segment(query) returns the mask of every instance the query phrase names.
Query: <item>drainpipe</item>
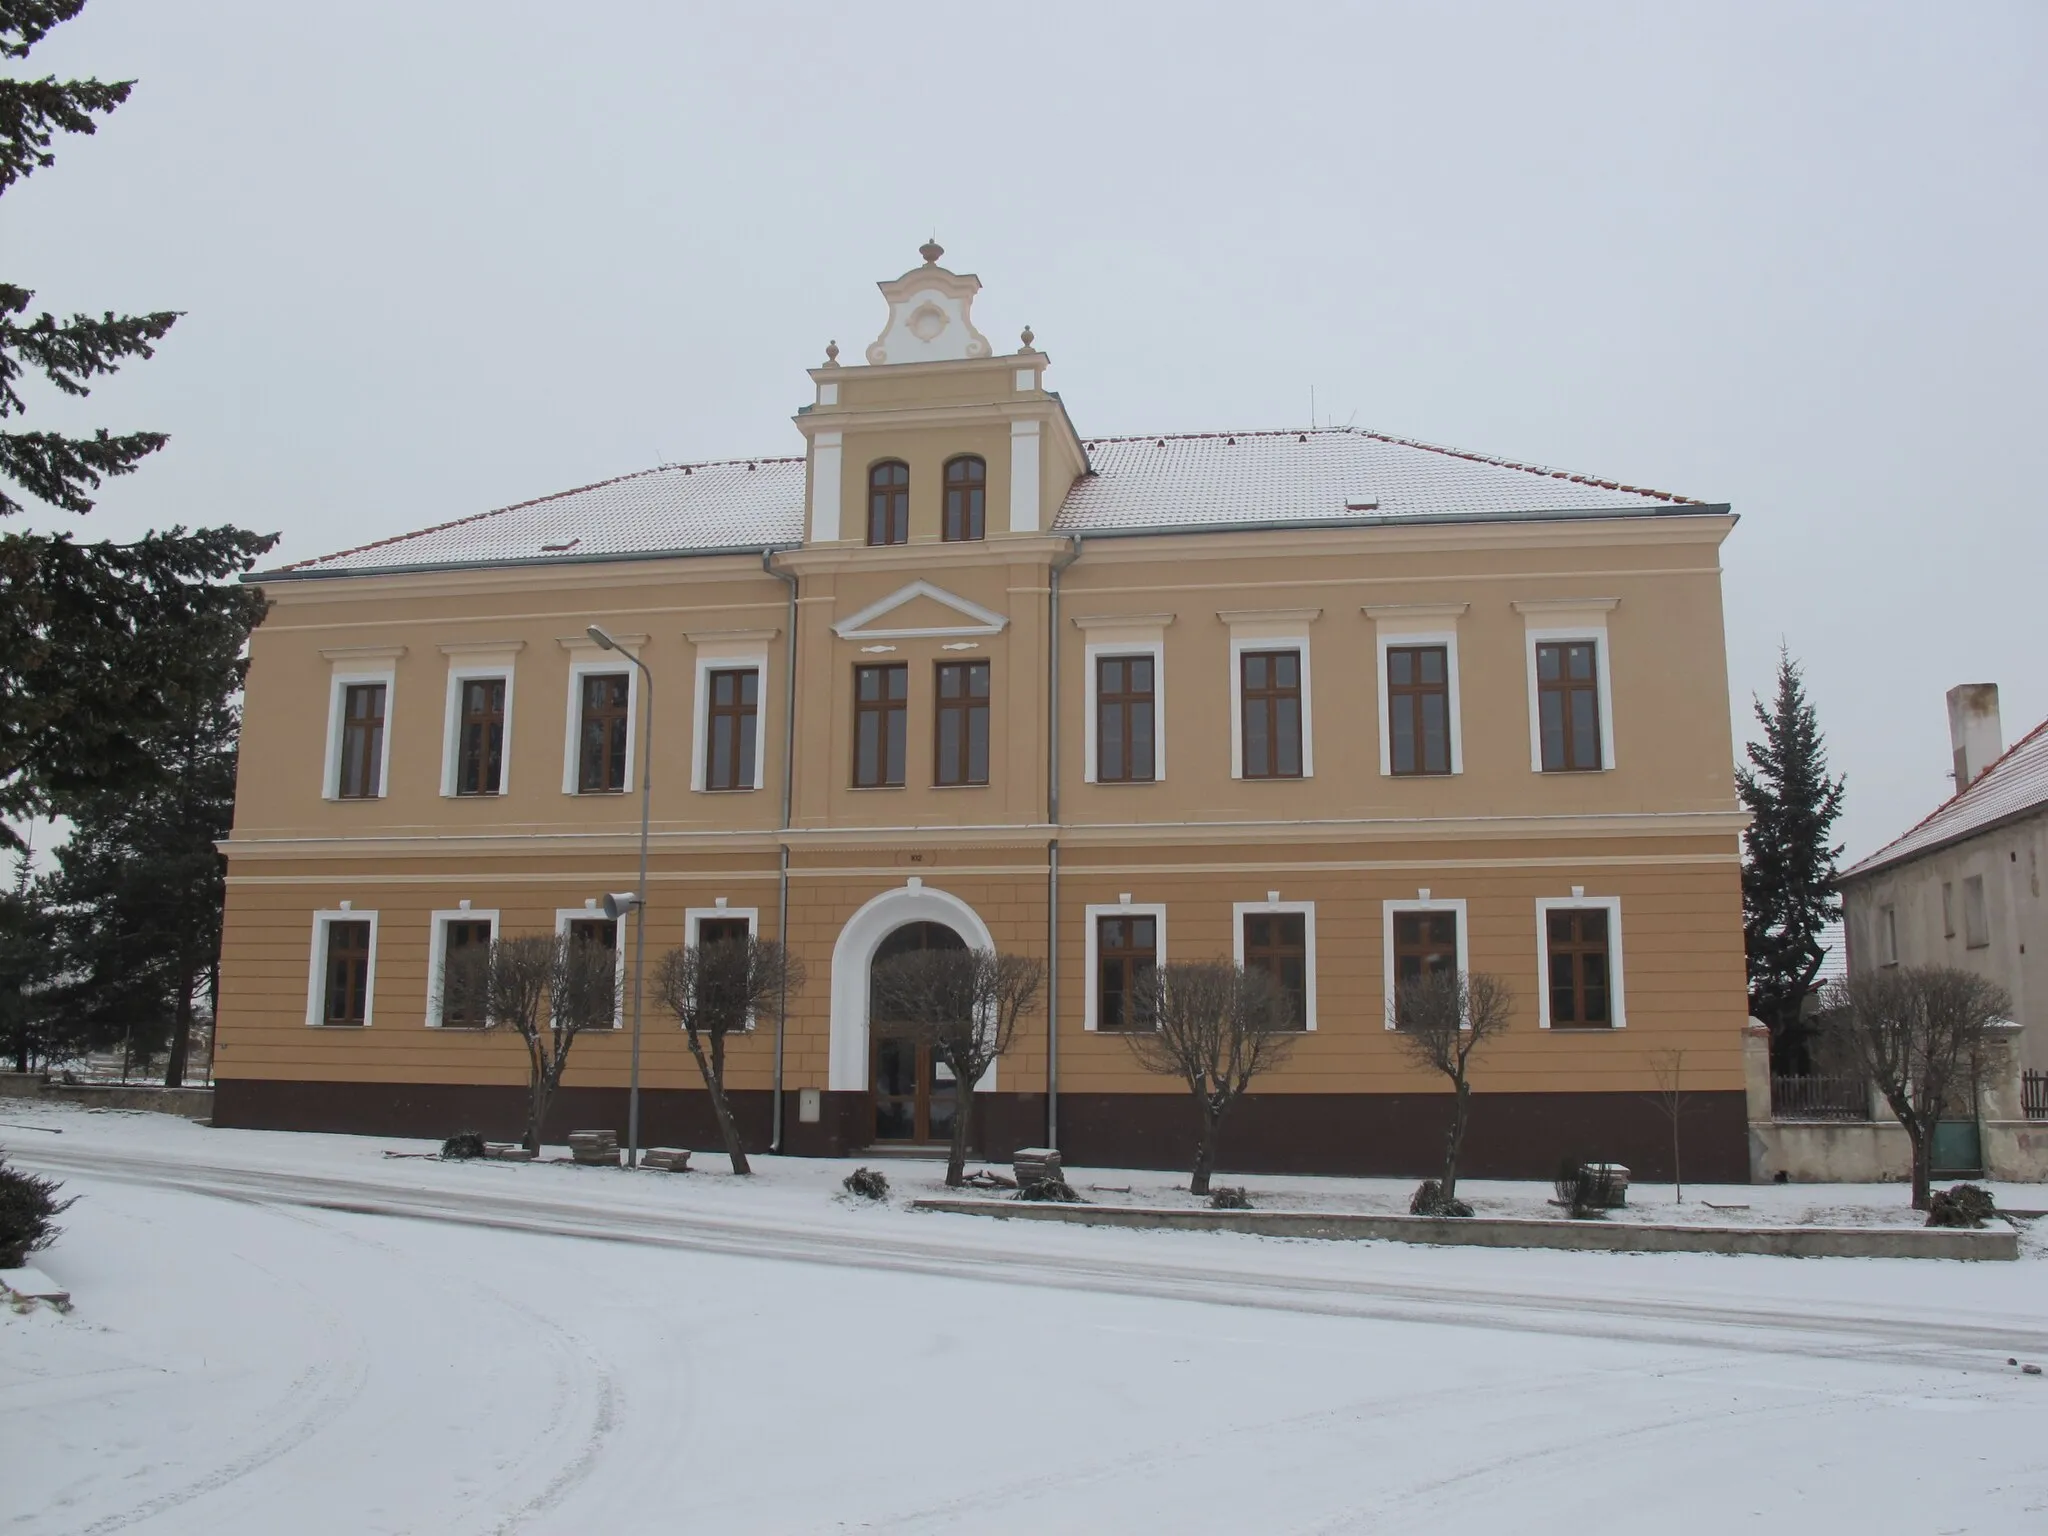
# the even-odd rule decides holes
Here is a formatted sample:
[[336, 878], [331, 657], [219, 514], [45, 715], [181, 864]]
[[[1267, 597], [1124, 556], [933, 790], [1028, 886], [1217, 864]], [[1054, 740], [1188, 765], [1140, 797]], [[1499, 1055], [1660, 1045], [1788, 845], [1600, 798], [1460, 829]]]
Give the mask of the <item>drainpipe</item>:
[[[786, 583], [788, 590], [786, 630], [784, 750], [779, 828], [786, 833], [791, 824], [794, 752], [795, 700], [797, 646], [798, 578], [773, 566], [773, 550], [762, 550], [761, 559], [764, 571]], [[784, 1149], [784, 1069], [788, 994], [786, 968], [777, 1014], [772, 1070], [771, 1153], [780, 1155]], [[778, 942], [788, 949], [789, 882], [790, 850], [786, 839], [778, 843]]]
[[1058, 1038], [1059, 970], [1058, 957], [1060, 781], [1060, 574], [1081, 556], [1082, 536], [1072, 535], [1069, 550], [1049, 564], [1048, 741], [1048, 823], [1052, 830], [1048, 847], [1048, 922], [1047, 1003], [1048, 1031], [1046, 1146], [1058, 1148]]

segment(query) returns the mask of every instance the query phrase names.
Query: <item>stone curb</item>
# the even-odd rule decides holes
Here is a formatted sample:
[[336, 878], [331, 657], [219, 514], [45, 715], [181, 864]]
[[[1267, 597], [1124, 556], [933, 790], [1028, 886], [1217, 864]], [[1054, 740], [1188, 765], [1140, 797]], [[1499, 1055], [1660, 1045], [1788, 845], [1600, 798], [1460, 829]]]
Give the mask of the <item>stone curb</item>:
[[1303, 1211], [1227, 1211], [1051, 1204], [1010, 1201], [927, 1198], [911, 1202], [913, 1210], [1124, 1228], [1243, 1232], [1276, 1237], [1361, 1240], [1378, 1239], [1424, 1244], [1611, 1252], [1690, 1252], [1808, 1257], [1876, 1257], [1981, 1260], [2017, 1260], [2018, 1234], [2007, 1224], [1978, 1230], [1911, 1227], [1727, 1226], [1505, 1218], [1446, 1218]]

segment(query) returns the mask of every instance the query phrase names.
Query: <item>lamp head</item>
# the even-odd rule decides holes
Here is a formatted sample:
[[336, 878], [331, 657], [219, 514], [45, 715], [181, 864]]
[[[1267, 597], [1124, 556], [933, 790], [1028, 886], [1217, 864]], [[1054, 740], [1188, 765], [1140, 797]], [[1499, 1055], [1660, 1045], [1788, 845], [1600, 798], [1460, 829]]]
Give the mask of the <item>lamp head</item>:
[[586, 633], [593, 642], [606, 651], [617, 650], [617, 642], [600, 626], [593, 624], [586, 627]]

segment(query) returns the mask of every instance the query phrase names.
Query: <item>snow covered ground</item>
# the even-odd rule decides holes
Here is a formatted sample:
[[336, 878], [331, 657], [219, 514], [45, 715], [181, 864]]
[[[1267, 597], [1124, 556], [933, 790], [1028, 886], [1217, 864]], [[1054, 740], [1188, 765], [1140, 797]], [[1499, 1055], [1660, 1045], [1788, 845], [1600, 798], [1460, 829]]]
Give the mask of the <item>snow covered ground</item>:
[[[2048, 1527], [2048, 1377], [2025, 1377], [2007, 1359], [2048, 1361], [2048, 1274], [2036, 1243], [2017, 1265], [1526, 1252], [1029, 1226], [905, 1211], [902, 1202], [938, 1184], [938, 1167], [890, 1162], [891, 1206], [856, 1205], [835, 1192], [849, 1164], [763, 1159], [758, 1178], [427, 1161], [419, 1143], [213, 1130], [171, 1118], [8, 1104], [1, 1109], [0, 1146], [84, 1196], [40, 1266], [74, 1292], [73, 1312], [0, 1313], [0, 1529], [38, 1533], [933, 1532], [1378, 1532], [2037, 1531]], [[1888, 1187], [1686, 1191], [1784, 1220], [1840, 1209], [1896, 1211], [1905, 1192]], [[1405, 1183], [1248, 1178], [1260, 1204], [1375, 1209], [1405, 1201]], [[1167, 1175], [1083, 1170], [1102, 1198], [1168, 1199]], [[1547, 1189], [1479, 1183], [1466, 1193], [1502, 1212], [1541, 1204]], [[1670, 1191], [1638, 1190], [1637, 1211], [1652, 1220]], [[2001, 1204], [2048, 1203], [2015, 1186]]]

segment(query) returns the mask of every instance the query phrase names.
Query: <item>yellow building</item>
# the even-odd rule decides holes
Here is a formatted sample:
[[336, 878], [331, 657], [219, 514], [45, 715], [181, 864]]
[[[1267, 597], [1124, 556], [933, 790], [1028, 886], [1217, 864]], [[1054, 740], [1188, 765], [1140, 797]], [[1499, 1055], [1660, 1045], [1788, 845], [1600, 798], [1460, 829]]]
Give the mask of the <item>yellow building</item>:
[[[930, 245], [923, 265], [881, 286], [889, 319], [860, 366], [827, 355], [796, 418], [802, 456], [661, 467], [256, 576], [275, 607], [253, 640], [223, 957], [216, 1106], [220, 1124], [436, 1135], [519, 1125], [525, 1072], [517, 1041], [437, 1017], [435, 976], [451, 946], [584, 924], [584, 937], [617, 941], [595, 899], [636, 884], [643, 729], [653, 758], [649, 955], [725, 922], [788, 941], [810, 975], [786, 1022], [735, 1043], [731, 1077], [750, 1142], [826, 1154], [942, 1135], [954, 1087], [911, 1047], [869, 1034], [868, 979], [878, 949], [938, 937], [1048, 957], [1051, 1001], [981, 1087], [982, 1149], [1055, 1142], [1073, 1164], [1174, 1165], [1189, 1156], [1193, 1122], [1183, 1087], [1140, 1071], [1121, 1032], [1123, 988], [1147, 963], [1224, 955], [1277, 972], [1306, 1037], [1225, 1128], [1224, 1166], [1259, 1170], [1425, 1172], [1440, 1158], [1443, 1085], [1404, 1063], [1385, 1018], [1396, 973], [1450, 965], [1509, 977], [1519, 997], [1513, 1028], [1478, 1063], [1468, 1171], [1547, 1175], [1563, 1155], [1611, 1157], [1652, 1175], [1668, 1163], [1669, 1129], [1649, 1099], [1659, 1065], [1683, 1051], [1689, 1173], [1745, 1177], [1741, 1043], [1746, 1004], [1718, 549], [1734, 523], [1728, 507], [1346, 429], [1083, 438], [1032, 339], [1000, 356], [972, 322], [978, 279], [946, 270]], [[709, 1144], [710, 1112], [674, 1020], [648, 1015], [643, 1140]], [[579, 1041], [554, 1126], [624, 1125], [628, 1048], [625, 1033]], [[652, 678], [590, 642], [590, 624], [615, 634]]]

